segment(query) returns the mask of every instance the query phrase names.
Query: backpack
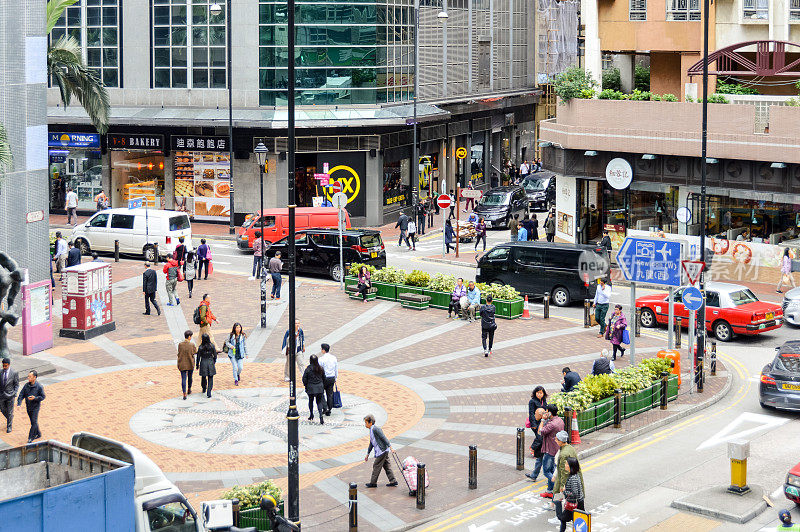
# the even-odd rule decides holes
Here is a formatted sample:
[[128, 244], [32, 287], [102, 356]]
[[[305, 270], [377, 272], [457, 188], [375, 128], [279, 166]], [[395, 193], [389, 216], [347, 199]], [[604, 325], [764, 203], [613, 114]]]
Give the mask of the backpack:
[[198, 325], [200, 325], [201, 321], [200, 306], [199, 306], [194, 310], [193, 317], [193, 322]]

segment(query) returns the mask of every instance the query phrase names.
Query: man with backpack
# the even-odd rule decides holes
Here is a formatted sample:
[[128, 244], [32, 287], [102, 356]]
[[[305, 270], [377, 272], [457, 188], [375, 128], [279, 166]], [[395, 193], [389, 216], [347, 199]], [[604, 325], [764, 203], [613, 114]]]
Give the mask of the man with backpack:
[[198, 347], [204, 334], [207, 334], [211, 340], [212, 344], [215, 344], [213, 334], [210, 327], [213, 322], [217, 321], [210, 309], [210, 298], [208, 294], [204, 294], [200, 305], [195, 310], [193, 314], [193, 322], [201, 327], [198, 336]]
[[163, 272], [166, 276], [165, 286], [169, 300], [168, 306], [173, 306], [176, 304], [180, 304], [180, 300], [177, 296], [176, 291], [177, 283], [183, 279], [182, 273], [180, 270], [180, 264], [174, 258], [170, 258], [163, 268]]

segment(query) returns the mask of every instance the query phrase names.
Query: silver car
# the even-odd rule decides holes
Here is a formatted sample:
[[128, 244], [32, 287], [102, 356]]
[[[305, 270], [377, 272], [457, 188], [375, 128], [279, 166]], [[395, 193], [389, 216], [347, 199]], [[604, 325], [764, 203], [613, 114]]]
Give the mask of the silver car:
[[760, 376], [759, 395], [759, 402], [762, 407], [793, 411], [800, 411], [800, 341], [789, 341], [777, 348], [774, 360], [763, 368]]
[[797, 326], [800, 326], [800, 287], [794, 288], [785, 293], [782, 305], [785, 321], [790, 324]]

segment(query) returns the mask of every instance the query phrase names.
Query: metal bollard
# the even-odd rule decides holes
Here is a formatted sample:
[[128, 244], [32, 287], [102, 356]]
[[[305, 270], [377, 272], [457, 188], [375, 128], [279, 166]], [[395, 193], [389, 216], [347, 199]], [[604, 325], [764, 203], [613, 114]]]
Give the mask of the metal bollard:
[[698, 360], [697, 377], [696, 376], [697, 385], [697, 393], [703, 393], [704, 389], [704, 357]]
[[114, 260], [115, 262], [119, 262], [119, 240], [115, 240], [114, 243]]
[[549, 291], [544, 293], [543, 304], [543, 319], [549, 319], [550, 315], [550, 295]]
[[637, 307], [635, 311], [634, 334], [637, 338], [641, 336], [641, 308]]
[[660, 406], [661, 410], [666, 410], [668, 402], [668, 380], [670, 373], [665, 371], [661, 373]]
[[235, 498], [231, 500], [233, 519], [233, 526], [239, 527], [240, 517], [240, 500]]
[[675, 338], [675, 348], [680, 350], [681, 346], [682, 326], [682, 317], [676, 317], [675, 322], [675, 330], [674, 334]]
[[621, 390], [616, 388], [614, 398], [614, 428], [621, 428], [622, 414], [622, 405]]
[[351, 482], [349, 485], [349, 501], [350, 505], [349, 514], [349, 532], [357, 532], [358, 527], [357, 508], [357, 483]]
[[564, 411], [564, 416], [563, 418], [565, 430], [567, 433], [567, 443], [571, 445], [572, 441], [571, 433], [572, 434], [571, 428], [573, 412], [571, 409], [566, 408]]
[[473, 445], [469, 445], [469, 468], [468, 475], [469, 473], [468, 485], [469, 489], [477, 489], [477, 446]]
[[516, 471], [524, 470], [524, 454], [525, 436], [523, 428], [517, 428], [516, 437]]
[[590, 310], [591, 312], [591, 300], [585, 298], [584, 303], [584, 328], [591, 328]]
[[420, 510], [425, 509], [425, 463], [419, 463], [417, 467], [417, 479], [416, 502], [416, 508]]
[[159, 262], [159, 259], [158, 242], [154, 243], [154, 264], [156, 264], [156, 266]]
[[716, 350], [716, 341], [711, 341], [710, 365], [710, 372], [711, 376], [716, 376], [717, 355]]

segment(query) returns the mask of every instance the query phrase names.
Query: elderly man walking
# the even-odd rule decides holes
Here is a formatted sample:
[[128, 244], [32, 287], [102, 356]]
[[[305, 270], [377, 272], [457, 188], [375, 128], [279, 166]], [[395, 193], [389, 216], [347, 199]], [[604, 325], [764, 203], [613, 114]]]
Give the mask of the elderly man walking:
[[382, 468], [384, 469], [388, 478], [389, 482], [386, 486], [391, 487], [399, 485], [392, 470], [389, 458], [389, 452], [393, 452], [390, 442], [386, 437], [381, 428], [376, 426], [374, 416], [370, 414], [364, 417], [365, 426], [370, 432], [370, 442], [366, 456], [364, 461], [368, 461], [370, 452], [374, 451], [374, 458], [373, 469], [370, 482], [364, 485], [368, 488], [373, 488], [377, 487], [377, 481]]
[[[296, 319], [294, 332], [295, 336], [296, 352], [295, 362], [297, 367], [298, 374], [301, 375], [304, 373], [305, 364], [302, 355], [305, 351], [304, 340], [304, 334], [303, 330], [300, 326], [300, 321]], [[284, 379], [285, 383], [290, 381], [290, 376], [289, 349], [289, 336], [291, 331], [287, 330], [283, 338], [282, 349], [286, 357], [284, 372], [285, 377]]]

